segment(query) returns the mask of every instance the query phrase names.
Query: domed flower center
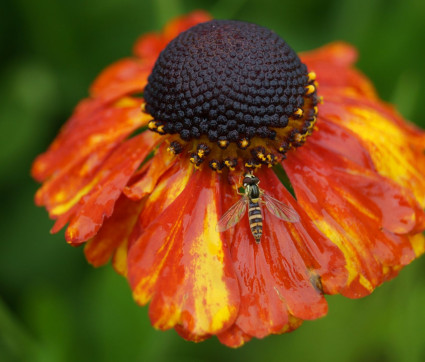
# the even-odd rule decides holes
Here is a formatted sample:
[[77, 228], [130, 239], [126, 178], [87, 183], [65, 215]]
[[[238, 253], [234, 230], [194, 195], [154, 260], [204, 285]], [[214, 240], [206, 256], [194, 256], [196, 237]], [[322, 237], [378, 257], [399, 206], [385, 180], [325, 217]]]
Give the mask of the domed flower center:
[[317, 99], [314, 73], [309, 73], [294, 51], [275, 33], [263, 27], [245, 22], [213, 20], [193, 27], [172, 40], [159, 57], [150, 76], [144, 92], [145, 109], [153, 118], [149, 125], [150, 130], [169, 136], [169, 150], [176, 154], [186, 152], [192, 163], [199, 167], [206, 160], [212, 169], [219, 171], [225, 166], [232, 170], [238, 167], [255, 168], [265, 164], [272, 165], [282, 158], [290, 148], [301, 146], [313, 129], [317, 113]]

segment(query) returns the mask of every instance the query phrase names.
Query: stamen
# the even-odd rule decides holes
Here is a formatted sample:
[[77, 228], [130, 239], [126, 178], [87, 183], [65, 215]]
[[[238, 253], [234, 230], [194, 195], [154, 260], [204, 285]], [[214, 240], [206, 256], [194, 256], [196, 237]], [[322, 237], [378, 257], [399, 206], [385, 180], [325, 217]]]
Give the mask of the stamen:
[[209, 162], [210, 169], [211, 168], [213, 170], [219, 172], [217, 173], [221, 173], [224, 166], [223, 162], [221, 162], [217, 160], [214, 159]]
[[200, 159], [204, 159], [204, 157], [208, 155], [210, 152], [210, 148], [205, 144], [202, 143], [197, 146], [197, 154]]
[[253, 149], [251, 150], [251, 154], [256, 158], [261, 161], [265, 162], [266, 160], [266, 152], [264, 147], [260, 146]]
[[194, 163], [195, 168], [198, 169], [201, 164], [203, 161], [204, 160], [200, 158], [197, 154], [193, 153], [192, 153], [190, 157], [190, 161], [193, 165]]
[[183, 151], [183, 147], [180, 143], [176, 141], [172, 141], [167, 149], [167, 151], [168, 151], [173, 154], [176, 155], [182, 152]]
[[246, 161], [244, 166], [247, 168], [252, 169], [256, 169], [261, 167], [261, 163], [253, 159], [248, 159], [250, 160]]
[[313, 71], [312, 71], [308, 73], [308, 81], [311, 82], [315, 81], [316, 79], [316, 73]]
[[148, 128], [152, 131], [156, 132], [162, 135], [166, 134], [166, 132], [164, 130], [164, 126], [161, 122], [154, 120], [153, 120], [148, 123]]
[[232, 159], [228, 158], [224, 160], [224, 163], [227, 168], [229, 168], [230, 171], [234, 171], [237, 165], [238, 164], [237, 159]]
[[315, 90], [315, 86], [310, 84], [311, 85], [308, 85], [305, 87], [306, 91], [305, 95], [310, 95], [314, 93], [316, 89]]

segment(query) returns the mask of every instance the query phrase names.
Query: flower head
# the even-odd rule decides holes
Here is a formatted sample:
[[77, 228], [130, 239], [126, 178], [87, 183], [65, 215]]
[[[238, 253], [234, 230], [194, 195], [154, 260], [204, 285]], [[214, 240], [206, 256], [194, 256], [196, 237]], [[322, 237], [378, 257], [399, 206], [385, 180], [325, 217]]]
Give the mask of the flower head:
[[135, 57], [119, 61], [105, 70], [94, 82], [89, 97], [81, 102], [47, 152], [38, 157], [33, 166], [32, 175], [43, 184], [36, 194], [36, 204], [45, 206], [56, 221], [52, 231], [56, 232], [67, 224], [65, 238], [72, 246], [85, 243], [86, 258], [95, 266], [103, 265], [112, 257], [114, 268], [128, 279], [136, 301], [142, 305], [149, 303], [149, 314], [153, 325], [160, 329], [174, 328], [186, 339], [197, 342], [216, 334], [222, 343], [235, 347], [252, 338], [291, 331], [303, 322], [326, 315], [327, 305], [324, 294], [340, 294], [354, 299], [367, 295], [425, 250], [425, 239], [421, 233], [425, 228], [425, 134], [404, 120], [389, 106], [380, 101], [369, 81], [352, 67], [357, 52], [348, 45], [338, 42], [299, 56], [278, 35], [265, 28], [241, 22], [212, 20], [202, 11], [172, 21], [161, 34], [148, 34], [139, 39], [134, 49]]

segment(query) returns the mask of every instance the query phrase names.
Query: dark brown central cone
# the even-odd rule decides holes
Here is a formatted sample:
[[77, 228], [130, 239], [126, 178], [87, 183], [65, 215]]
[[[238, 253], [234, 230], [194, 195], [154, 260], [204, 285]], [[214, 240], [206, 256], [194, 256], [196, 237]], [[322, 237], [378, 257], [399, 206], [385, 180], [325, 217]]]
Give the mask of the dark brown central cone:
[[[160, 55], [149, 78], [144, 94], [147, 112], [155, 119], [150, 128], [162, 134], [178, 135], [182, 141], [208, 141], [207, 150], [201, 154], [208, 154], [212, 145], [216, 143], [222, 148], [227, 148], [229, 144], [234, 144], [244, 151], [254, 139], [275, 140], [281, 144], [275, 146], [276, 151], [280, 148], [284, 135], [289, 148], [291, 143], [289, 132], [296, 128], [298, 134], [305, 135], [310, 128], [312, 122], [303, 122], [302, 127], [291, 125], [291, 118], [303, 118], [305, 111], [306, 96], [314, 94], [314, 100], [307, 106], [312, 112], [316, 103], [315, 89], [305, 66], [287, 43], [272, 31], [254, 24], [235, 21], [215, 20], [195, 26], [181, 34], [170, 43]], [[284, 133], [278, 131], [286, 129]]]

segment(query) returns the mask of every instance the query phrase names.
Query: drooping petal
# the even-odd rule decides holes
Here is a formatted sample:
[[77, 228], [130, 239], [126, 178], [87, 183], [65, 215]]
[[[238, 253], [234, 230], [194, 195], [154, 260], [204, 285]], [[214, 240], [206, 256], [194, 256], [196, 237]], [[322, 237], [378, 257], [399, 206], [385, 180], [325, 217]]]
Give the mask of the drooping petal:
[[[425, 147], [425, 133], [418, 134], [415, 138], [410, 132], [406, 132], [393, 121], [372, 107], [364, 104], [350, 105], [346, 105], [332, 102], [324, 105], [321, 108], [322, 115], [328, 120], [339, 124], [345, 127], [356, 135], [362, 142], [365, 148], [369, 153], [375, 167], [380, 174], [393, 180], [401, 186], [412, 192], [420, 204], [425, 208], [425, 157], [423, 150]], [[414, 146], [422, 143], [422, 149]], [[415, 139], [418, 137], [422, 141]], [[414, 144], [411, 140], [415, 140]]]
[[145, 196], [153, 191], [160, 177], [175, 163], [175, 158], [167, 150], [167, 146], [164, 142], [156, 152], [149, 167], [146, 172], [141, 175], [140, 179], [132, 183], [124, 189], [125, 195], [133, 200], [139, 200]]
[[153, 149], [156, 144], [160, 141], [159, 137], [149, 132], [145, 132], [120, 145], [115, 151], [104, 163], [94, 177], [97, 181], [91, 190], [80, 200], [68, 227], [65, 236], [68, 242], [75, 244], [81, 243], [94, 236], [101, 226], [105, 217], [109, 217], [112, 213], [116, 201], [121, 194], [123, 189], [134, 172], [144, 159]]
[[235, 324], [229, 328], [217, 335], [218, 338], [221, 343], [227, 346], [235, 348], [240, 347], [246, 342], [248, 342], [252, 337], [245, 333]]
[[114, 254], [121, 244], [128, 245], [128, 240], [138, 219], [138, 216], [143, 206], [143, 201], [133, 201], [121, 194], [114, 208], [114, 213], [107, 219], [106, 219], [98, 233], [87, 243], [84, 250], [87, 260], [92, 264], [97, 267], [107, 263]]
[[357, 57], [354, 48], [342, 43], [334, 43], [303, 55], [302, 58], [310, 68], [316, 72], [321, 95], [324, 99], [324, 104], [319, 107], [319, 118], [317, 123], [319, 130], [325, 122], [332, 122], [357, 136], [363, 147], [369, 154], [374, 166], [379, 173], [394, 180], [402, 186], [412, 191], [423, 207], [425, 207], [425, 157], [424, 153], [425, 145], [425, 133], [401, 118], [393, 108], [378, 99], [371, 83], [357, 70], [351, 67]]
[[[80, 163], [82, 172], [89, 172], [104, 159], [100, 155], [104, 156], [130, 134], [135, 130], [146, 125], [151, 118], [140, 111], [141, 101], [133, 98], [124, 98], [114, 104], [106, 106], [101, 105], [97, 100], [86, 100], [81, 102], [72, 116], [64, 126], [59, 135], [45, 153], [37, 157], [32, 168], [32, 176], [41, 182], [50, 177], [66, 177], [75, 164]], [[37, 198], [43, 198], [40, 194]]]
[[138, 240], [130, 247], [128, 259], [129, 267], [128, 277], [133, 290], [136, 301], [144, 305], [152, 297], [149, 312], [152, 323], [156, 328], [167, 329], [179, 325], [181, 329], [187, 332], [186, 337], [195, 336], [199, 338], [211, 334], [216, 334], [230, 326], [235, 320], [239, 305], [239, 296], [237, 282], [230, 259], [227, 243], [215, 229], [217, 222], [217, 211], [220, 200], [218, 176], [207, 169], [194, 174], [185, 189], [165, 211], [143, 232]]
[[166, 170], [162, 177], [156, 181], [158, 182], [149, 197], [143, 200], [143, 211], [138, 215], [138, 219], [128, 239], [118, 247], [113, 257], [113, 265], [116, 271], [122, 275], [127, 276], [128, 266], [128, 249], [136, 242], [147, 227], [154, 221], [159, 218], [161, 214], [180, 194], [185, 188], [188, 183], [193, 171], [193, 167], [187, 163], [177, 158], [170, 168]]
[[316, 145], [313, 142], [293, 153], [285, 160], [284, 165], [295, 191], [299, 203], [322, 232], [344, 252], [348, 264], [349, 276], [347, 287], [342, 293], [347, 296], [359, 297], [367, 294], [389, 277], [384, 274], [394, 267], [408, 264], [415, 256], [407, 237], [396, 233], [408, 233], [416, 227], [417, 215], [422, 212], [414, 200], [407, 198], [401, 188], [370, 170], [363, 168], [349, 160]]
[[336, 293], [343, 287], [346, 279], [345, 262], [342, 253], [323, 236], [318, 231], [282, 185], [271, 170], [262, 170], [257, 173], [259, 178], [264, 181], [262, 186], [269, 195], [293, 207], [300, 216], [300, 222], [290, 223], [278, 219], [266, 210], [264, 211], [263, 236], [259, 244], [255, 243], [246, 216], [235, 228], [235, 233], [231, 247], [232, 258], [239, 281], [241, 292], [241, 305], [236, 324], [241, 330], [251, 336], [261, 338], [272, 333], [282, 333], [294, 319], [315, 319], [327, 313], [327, 305], [321, 289], [328, 293]]

